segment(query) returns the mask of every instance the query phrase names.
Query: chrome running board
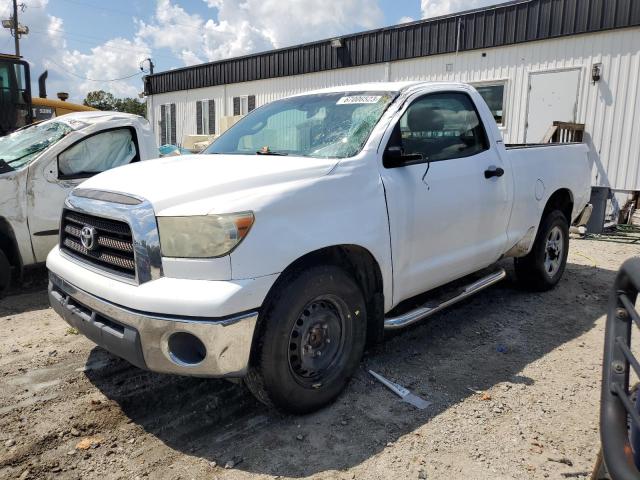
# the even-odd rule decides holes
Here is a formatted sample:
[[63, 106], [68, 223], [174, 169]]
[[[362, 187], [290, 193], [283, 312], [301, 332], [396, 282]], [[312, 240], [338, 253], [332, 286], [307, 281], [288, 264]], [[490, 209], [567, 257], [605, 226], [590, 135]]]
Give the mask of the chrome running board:
[[501, 268], [461, 288], [454, 296], [434, 305], [425, 304], [399, 316], [384, 318], [384, 330], [393, 330], [402, 328], [412, 324], [430, 316], [441, 310], [467, 298], [496, 283], [505, 278], [507, 272]]

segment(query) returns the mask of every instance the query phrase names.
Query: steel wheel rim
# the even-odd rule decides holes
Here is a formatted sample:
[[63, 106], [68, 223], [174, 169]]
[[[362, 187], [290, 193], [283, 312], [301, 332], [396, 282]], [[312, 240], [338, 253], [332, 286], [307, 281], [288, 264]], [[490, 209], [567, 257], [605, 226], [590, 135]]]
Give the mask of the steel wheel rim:
[[331, 375], [333, 367], [340, 359], [344, 351], [348, 310], [347, 306], [343, 300], [333, 295], [325, 295], [316, 298], [307, 303], [300, 313], [289, 334], [288, 356], [289, 368], [296, 380], [305, 387], [319, 388], [326, 379]]
[[545, 252], [544, 263], [545, 273], [551, 278], [557, 273], [561, 266], [564, 250], [564, 236], [562, 231], [559, 226], [554, 226], [547, 235], [545, 245]]

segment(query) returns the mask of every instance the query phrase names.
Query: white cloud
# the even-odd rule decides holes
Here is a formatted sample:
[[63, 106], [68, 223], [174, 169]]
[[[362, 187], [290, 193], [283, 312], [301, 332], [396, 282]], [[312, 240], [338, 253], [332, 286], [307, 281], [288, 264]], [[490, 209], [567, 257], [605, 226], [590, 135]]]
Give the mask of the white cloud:
[[202, 30], [205, 22], [199, 15], [186, 12], [181, 6], [174, 4], [169, 0], [158, 0], [152, 22], [137, 21], [139, 28], [136, 36], [149, 42], [156, 48], [168, 48], [187, 65], [192, 63], [198, 58], [197, 53], [201, 48], [203, 40]]
[[404, 16], [400, 18], [397, 23], [400, 24], [407, 23], [415, 21], [415, 20], [413, 17], [409, 16]]
[[472, 9], [479, 8], [494, 4], [500, 3], [505, 0], [421, 0], [421, 9], [423, 18], [429, 18]]
[[139, 73], [140, 62], [151, 55], [151, 49], [140, 39], [131, 40], [120, 38], [114, 38], [91, 49], [91, 53], [84, 54], [76, 50], [72, 51], [67, 50], [62, 58], [62, 63], [54, 63], [49, 60], [45, 60], [45, 64], [52, 70], [64, 75], [63, 67], [74, 76], [73, 82], [83, 98], [86, 92], [101, 89], [112, 93], [117, 97], [135, 97], [142, 89], [142, 83], [139, 76], [135, 75], [131, 81], [111, 81], [103, 82], [94, 80], [107, 79], [118, 79]]
[[248, 54], [254, 52], [264, 51], [276, 46], [272, 39], [268, 36], [266, 32], [255, 27], [248, 20], [241, 20], [237, 23], [224, 20], [216, 23], [212, 20], [208, 20], [205, 26], [202, 49], [205, 57], [211, 61]]
[[236, 24], [244, 20], [266, 37], [271, 39], [274, 47], [279, 47], [353, 32], [358, 30], [375, 28], [382, 23], [383, 15], [375, 1], [359, 0], [247, 0], [239, 4], [233, 0], [224, 0], [219, 10], [219, 18]]
[[[64, 36], [64, 27], [62, 19], [46, 13], [46, 8], [49, 0], [30, 0], [26, 2], [26, 9], [19, 15], [20, 23], [29, 27], [30, 33], [20, 39], [21, 55], [30, 62], [32, 78], [36, 79], [46, 67], [43, 62], [45, 58], [59, 54], [60, 50], [66, 47]], [[8, 29], [0, 29], [0, 52], [14, 54], [14, 42]], [[12, 9], [10, 2], [3, 2], [0, 6], [0, 18], [5, 19], [11, 17]], [[51, 88], [56, 85], [50, 83]]]
[[189, 14], [180, 6], [168, 0], [158, 0], [154, 22], [140, 23], [139, 37], [147, 39], [157, 48], [168, 47], [187, 64], [194, 63], [195, 59], [216, 60], [290, 45], [376, 27], [382, 23], [383, 14], [375, 1], [359, 0], [204, 0], [211, 9], [212, 18], [204, 19], [196, 14]]
[[[30, 33], [22, 38], [20, 44], [21, 54], [30, 64], [34, 97], [38, 95], [37, 78], [45, 70], [49, 71], [47, 82], [47, 93], [49, 98], [55, 98], [57, 92], [63, 91], [70, 94], [70, 101], [81, 103], [88, 91], [103, 89], [117, 96], [134, 96], [143, 89], [139, 75], [128, 82], [95, 82], [80, 78], [103, 79], [113, 79], [139, 72], [139, 61], [151, 55], [151, 50], [142, 39], [136, 38], [132, 40], [116, 38], [100, 43], [85, 53], [69, 48], [63, 20], [46, 12], [50, 0], [22, 0], [26, 5], [24, 12], [20, 13], [20, 23], [29, 27]], [[13, 39], [7, 29], [0, 29], [0, 52], [13, 53]], [[9, 2], [3, 2], [0, 7], [0, 18], [8, 18], [11, 14]]]
[[184, 64], [188, 66], [203, 63], [203, 60], [194, 52], [190, 50], [184, 49], [183, 49], [180, 54], [180, 58], [183, 60]]
[[[178, 63], [189, 65], [272, 49], [377, 27], [383, 24], [383, 15], [376, 0], [203, 0], [209, 8], [206, 16], [189, 12], [187, 1], [184, 7], [175, 0], [157, 0], [152, 16], [146, 20], [132, 19], [137, 30], [132, 38], [113, 38], [102, 41], [96, 40], [94, 46], [88, 49], [77, 47], [75, 41], [85, 45], [89, 37], [66, 31], [64, 20], [47, 12], [51, 0], [20, 0], [27, 5], [20, 17], [22, 24], [29, 26], [31, 33], [21, 40], [21, 54], [31, 64], [32, 82], [35, 88], [38, 76], [46, 69], [50, 70], [46, 88], [49, 96], [55, 98], [56, 92], [67, 91], [71, 101], [81, 102], [88, 91], [103, 89], [117, 96], [134, 96], [143, 89], [140, 75], [126, 81], [100, 82], [86, 79], [100, 80], [121, 78], [138, 72], [140, 63], [145, 57], [163, 56], [154, 49], [169, 49]], [[7, 29], [0, 29], [0, 52], [12, 52], [14, 43]], [[8, 18], [11, 14], [9, 2], [0, 2], [0, 18]]]

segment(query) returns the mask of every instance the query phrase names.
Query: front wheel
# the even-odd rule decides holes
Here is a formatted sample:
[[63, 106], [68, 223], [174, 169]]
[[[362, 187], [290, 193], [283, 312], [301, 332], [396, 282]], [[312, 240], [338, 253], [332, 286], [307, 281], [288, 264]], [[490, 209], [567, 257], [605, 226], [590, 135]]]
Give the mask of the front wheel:
[[545, 215], [542, 220], [533, 245], [531, 252], [525, 256], [514, 260], [515, 271], [518, 281], [527, 288], [538, 291], [544, 291], [553, 288], [559, 281], [562, 276], [566, 266], [569, 244], [569, 229], [568, 222], [564, 214], [558, 210], [553, 210]]
[[245, 383], [252, 393], [263, 403], [294, 413], [305, 413], [313, 411], [333, 401], [345, 387], [358, 365], [363, 353], [366, 336], [366, 311], [364, 298], [358, 284], [342, 269], [335, 266], [315, 266], [288, 278], [266, 305], [261, 321], [260, 338], [256, 339], [253, 365], [245, 378]]

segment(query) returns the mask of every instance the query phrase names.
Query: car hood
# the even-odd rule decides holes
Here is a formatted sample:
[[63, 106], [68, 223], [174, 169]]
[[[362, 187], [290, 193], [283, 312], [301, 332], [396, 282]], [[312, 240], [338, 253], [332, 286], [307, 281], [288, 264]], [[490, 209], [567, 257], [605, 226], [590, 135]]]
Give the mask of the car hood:
[[82, 188], [108, 191], [135, 195], [151, 202], [157, 214], [172, 214], [180, 204], [195, 204], [212, 197], [232, 194], [236, 196], [243, 191], [290, 182], [316, 178], [326, 175], [337, 163], [338, 159], [323, 159], [287, 156], [209, 154], [170, 157], [135, 163], [110, 170], [95, 176], [82, 183]]

